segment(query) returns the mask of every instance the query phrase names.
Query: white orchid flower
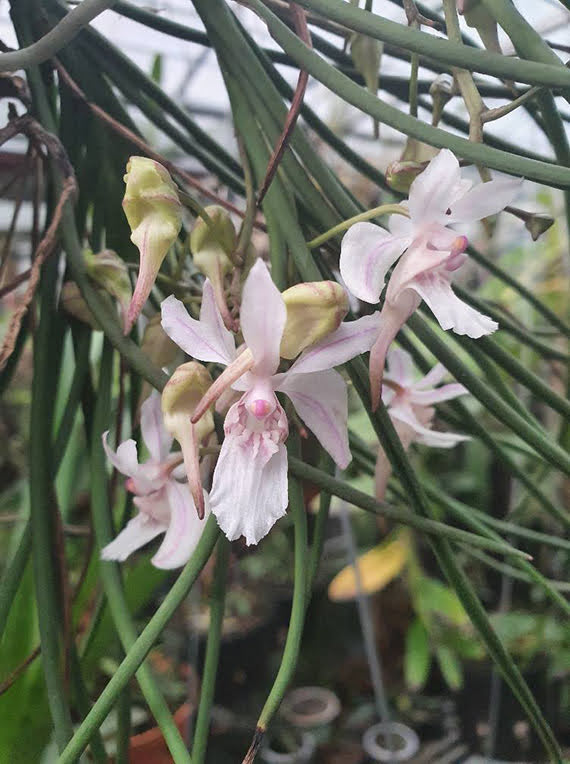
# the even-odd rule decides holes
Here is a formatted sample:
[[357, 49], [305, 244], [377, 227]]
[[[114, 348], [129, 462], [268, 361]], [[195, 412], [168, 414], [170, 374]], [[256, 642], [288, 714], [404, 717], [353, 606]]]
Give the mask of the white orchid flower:
[[[107, 443], [108, 431], [102, 435], [103, 447], [110, 462], [117, 470], [128, 477], [126, 488], [135, 494], [134, 503], [138, 512], [112, 542], [103, 548], [101, 555], [104, 560], [124, 561], [131, 553], [143, 546], [161, 533], [165, 533], [165, 538], [151, 561], [156, 567], [167, 569], [179, 567], [187, 562], [199, 541], [205, 522], [199, 519], [187, 484], [178, 481], [185, 476], [179, 453], [169, 454], [173, 439], [165, 430], [162, 417], [160, 393], [154, 391], [143, 404], [141, 410], [141, 423], [142, 437], [147, 447], [150, 459], [139, 465], [136, 443], [132, 438], [120, 444], [116, 452], [111, 449]], [[209, 503], [205, 493], [206, 517], [209, 513]]]
[[[388, 370], [383, 378], [382, 400], [387, 407], [397, 433], [405, 450], [414, 442], [437, 448], [451, 448], [461, 441], [468, 440], [469, 436], [430, 429], [435, 412], [433, 404], [449, 400], [468, 393], [467, 389], [459, 383], [452, 383], [436, 387], [448, 373], [442, 364], [435, 365], [428, 374], [417, 381], [412, 359], [409, 353], [401, 349], [393, 348], [387, 353]], [[391, 465], [382, 447], [380, 447], [375, 472], [376, 494], [378, 499], [383, 500], [388, 480], [391, 473]]]
[[241, 398], [230, 407], [225, 419], [225, 437], [214, 473], [210, 504], [220, 526], [231, 541], [245, 535], [246, 544], [256, 544], [286, 511], [288, 500], [286, 439], [288, 435], [287, 417], [275, 394], [279, 390], [290, 398], [299, 416], [342, 469], [351, 461], [347, 432], [347, 390], [342, 376], [332, 368], [369, 349], [378, 333], [379, 314], [343, 324], [323, 340], [306, 349], [286, 373], [277, 373], [280, 360], [279, 352], [287, 316], [286, 306], [264, 263], [257, 259], [244, 284], [240, 316], [246, 348], [241, 355], [237, 354], [234, 338], [225, 326], [216, 304], [212, 285], [205, 281], [199, 321], [191, 318], [181, 302], [172, 295], [162, 303], [162, 325], [167, 334], [188, 354], [198, 360], [218, 363], [228, 367], [209, 389], [195, 411], [193, 422], [230, 386], [242, 393]]
[[451, 151], [443, 149], [411, 184], [407, 205], [409, 217], [391, 216], [389, 231], [368, 222], [355, 223], [348, 231], [341, 242], [340, 273], [349, 290], [358, 298], [369, 303], [376, 303], [384, 287], [387, 271], [404, 252], [392, 273], [386, 293], [379, 333], [370, 355], [371, 395], [374, 409], [379, 401], [384, 363], [389, 346], [401, 327], [424, 299], [443, 329], [476, 338], [492, 333], [498, 328], [497, 323], [460, 300], [452, 290], [451, 281], [454, 273], [466, 260], [467, 238], [447, 227], [452, 224], [467, 224], [497, 213], [512, 201], [523, 181], [506, 177], [473, 186], [471, 181], [461, 178], [459, 162]]

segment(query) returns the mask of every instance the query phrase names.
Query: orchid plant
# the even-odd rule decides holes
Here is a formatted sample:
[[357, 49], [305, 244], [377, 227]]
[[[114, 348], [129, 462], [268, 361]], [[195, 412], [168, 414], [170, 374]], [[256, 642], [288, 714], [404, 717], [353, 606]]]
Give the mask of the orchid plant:
[[456, 296], [451, 286], [453, 275], [466, 261], [467, 237], [448, 227], [453, 224], [468, 224], [498, 212], [511, 202], [520, 187], [521, 180], [508, 178], [494, 180], [473, 186], [470, 180], [461, 177], [459, 162], [450, 150], [442, 149], [410, 186], [409, 199], [402, 204], [405, 215], [390, 218], [389, 232], [370, 222], [358, 222], [351, 227], [343, 238], [340, 259], [340, 273], [349, 290], [361, 300], [374, 304], [378, 302], [389, 268], [401, 257], [390, 277], [382, 310], [380, 328], [370, 356], [370, 377], [373, 408], [377, 407], [380, 397], [383, 370], [388, 348], [399, 330], [424, 299], [443, 329], [474, 338], [490, 334], [498, 328], [497, 323], [465, 303]]
[[165, 331], [187, 354], [201, 361], [218, 363], [228, 367], [209, 390], [195, 414], [195, 419], [229, 386], [243, 394], [227, 413], [224, 425], [225, 437], [214, 473], [210, 501], [212, 510], [225, 534], [232, 540], [244, 535], [247, 544], [257, 544], [286, 511], [288, 501], [286, 440], [289, 432], [287, 416], [275, 393], [281, 392], [288, 396], [299, 416], [343, 470], [351, 461], [347, 431], [347, 393], [344, 379], [332, 368], [369, 349], [378, 331], [378, 316], [370, 316], [342, 324], [337, 330], [304, 351], [287, 372], [277, 373], [280, 361], [279, 352], [287, 316], [286, 306], [264, 263], [257, 259], [244, 284], [240, 315], [241, 329], [247, 349], [238, 356], [233, 335], [225, 326], [217, 306], [212, 285], [206, 279], [199, 321], [190, 316], [181, 302], [172, 295], [162, 303], [162, 324]]
[[[199, 518], [188, 486], [185, 482], [185, 471], [179, 453], [171, 453], [172, 438], [165, 429], [161, 409], [161, 396], [154, 390], [141, 406], [141, 424], [142, 438], [148, 450], [149, 458], [143, 463], [139, 463], [136, 442], [132, 439], [122, 442], [114, 452], [108, 444], [108, 431], [102, 434], [102, 442], [109, 461], [118, 471], [127, 476], [126, 487], [134, 496], [133, 500], [138, 512], [112, 542], [102, 549], [101, 555], [104, 560], [124, 561], [132, 553], [159, 535], [166, 534], [151, 562], [157, 567], [167, 569], [179, 567], [187, 562], [199, 541], [204, 524]], [[205, 493], [206, 517], [209, 513], [209, 504]]]
[[[388, 371], [383, 376], [382, 399], [387, 408], [403, 447], [407, 450], [413, 442], [433, 447], [450, 448], [469, 438], [464, 435], [433, 430], [432, 425], [435, 412], [433, 404], [450, 400], [468, 393], [465, 387], [458, 383], [451, 383], [437, 387], [448, 372], [442, 364], [437, 364], [422, 379], [417, 379], [412, 359], [409, 353], [399, 348], [391, 348], [387, 354]], [[375, 471], [375, 481], [376, 497], [380, 500], [384, 499], [387, 483], [392, 471], [391, 464], [380, 444]]]

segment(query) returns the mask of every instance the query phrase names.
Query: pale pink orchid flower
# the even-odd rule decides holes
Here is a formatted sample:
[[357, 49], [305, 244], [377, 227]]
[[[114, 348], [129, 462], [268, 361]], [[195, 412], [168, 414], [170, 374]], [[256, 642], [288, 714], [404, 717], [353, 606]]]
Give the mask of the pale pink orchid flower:
[[[264, 263], [258, 258], [244, 284], [240, 314], [241, 329], [247, 348], [238, 356], [233, 336], [225, 326], [216, 304], [211, 283], [205, 280], [199, 321], [191, 318], [180, 301], [172, 295], [162, 303], [162, 325], [167, 334], [188, 354], [201, 361], [215, 362], [229, 367], [206, 393], [204, 405], [197, 407], [194, 419], [230, 386], [243, 394], [227, 413], [224, 426], [225, 437], [214, 473], [210, 504], [221, 528], [231, 541], [245, 535], [246, 544], [256, 544], [285, 513], [288, 503], [287, 454], [284, 442], [289, 434], [287, 417], [275, 394], [278, 390], [289, 397], [299, 416], [343, 470], [351, 460], [347, 431], [347, 389], [342, 376], [332, 368], [369, 349], [378, 331], [379, 314], [344, 324], [325, 338], [302, 353], [286, 373], [277, 373], [280, 360], [279, 352], [287, 314], [285, 304]], [[224, 376], [225, 387], [216, 384]]]
[[408, 200], [402, 204], [409, 210], [409, 217], [394, 215], [390, 218], [389, 231], [368, 222], [358, 222], [348, 230], [341, 244], [340, 273], [349, 290], [361, 300], [374, 304], [379, 300], [389, 268], [403, 255], [393, 270], [386, 293], [379, 333], [370, 354], [370, 378], [373, 409], [377, 407], [380, 396], [384, 363], [389, 346], [402, 326], [424, 300], [443, 329], [476, 338], [493, 333], [499, 324], [459, 299], [452, 290], [451, 283], [454, 274], [466, 260], [467, 238], [448, 227], [452, 224], [469, 224], [498, 212], [511, 202], [523, 181], [519, 179], [503, 178], [472, 186], [472, 181], [461, 178], [459, 162], [451, 151], [443, 148], [411, 185]]
[[[412, 359], [409, 353], [401, 349], [393, 348], [387, 354], [388, 371], [384, 374], [382, 394], [382, 399], [387, 408], [397, 433], [405, 450], [414, 442], [432, 447], [450, 448], [470, 437], [455, 433], [436, 431], [431, 428], [435, 411], [433, 404], [449, 400], [468, 393], [467, 389], [459, 383], [452, 383], [437, 387], [448, 372], [442, 364], [437, 364], [421, 379], [417, 380]], [[380, 500], [384, 499], [387, 483], [391, 473], [391, 465], [382, 447], [380, 446], [376, 465], [375, 476], [376, 497]]]
[[[180, 453], [170, 453], [172, 438], [165, 430], [162, 417], [160, 393], [154, 391], [141, 406], [141, 425], [142, 437], [149, 453], [149, 459], [141, 465], [138, 460], [136, 443], [132, 438], [120, 444], [116, 452], [110, 448], [107, 441], [108, 432], [103, 433], [102, 440], [104, 449], [110, 462], [118, 471], [127, 476], [126, 488], [135, 495], [133, 500], [138, 512], [112, 542], [102, 549], [101, 556], [104, 560], [124, 561], [132, 553], [163, 532], [165, 536], [157, 552], [152, 558], [152, 562], [157, 568], [168, 569], [180, 567], [188, 561], [200, 538], [205, 522], [199, 519], [187, 484], [178, 480], [186, 478]], [[209, 514], [209, 502], [205, 492], [205, 517]]]

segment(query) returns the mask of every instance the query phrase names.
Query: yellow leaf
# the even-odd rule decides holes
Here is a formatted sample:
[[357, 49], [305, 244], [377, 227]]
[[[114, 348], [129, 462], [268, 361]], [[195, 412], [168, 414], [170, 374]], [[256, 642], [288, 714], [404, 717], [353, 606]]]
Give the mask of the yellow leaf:
[[[409, 559], [410, 551], [410, 543], [408, 533], [404, 530], [391, 534], [388, 540], [375, 547], [357, 558], [357, 563], [362, 590], [366, 594], [371, 594], [379, 591], [400, 574]], [[353, 599], [357, 596], [355, 571], [352, 565], [348, 565], [336, 575], [330, 584], [328, 590], [329, 598], [334, 601], [344, 601]]]

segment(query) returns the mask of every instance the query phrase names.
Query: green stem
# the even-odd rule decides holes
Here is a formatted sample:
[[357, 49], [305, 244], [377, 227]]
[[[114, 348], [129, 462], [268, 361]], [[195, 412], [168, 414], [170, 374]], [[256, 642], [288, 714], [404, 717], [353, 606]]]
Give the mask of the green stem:
[[[477, 164], [562, 188], [570, 188], [570, 168], [560, 166], [512, 155], [506, 152], [464, 139], [416, 119], [377, 98], [326, 63], [319, 55], [308, 48], [273, 14], [258, 0], [251, 0], [250, 4], [257, 14], [263, 18], [276, 41], [310, 74], [347, 102], [373, 117], [397, 130], [436, 147], [450, 149], [458, 155]], [[379, 18], [358, 10], [346, 3], [338, 3], [341, 8], [351, 12], [364, 13], [365, 17]], [[554, 72], [559, 72], [565, 80], [570, 80], [570, 72], [562, 67], [548, 67]], [[434, 37], [394, 24], [398, 28], [408, 34], [415, 33], [436, 42]], [[325, 0], [328, 9], [337, 6], [337, 0]], [[457, 46], [464, 52], [471, 49], [464, 46]], [[510, 61], [505, 57], [499, 56], [501, 61]], [[545, 65], [531, 64], [536, 67]], [[516, 65], [523, 63], [517, 60]], [[323, 0], [313, 0], [319, 3]], [[369, 28], [365, 33], [370, 34]]]
[[32, 548], [32, 534], [31, 521], [28, 520], [19, 542], [15, 553], [4, 572], [0, 584], [0, 642], [4, 633], [11, 607], [21, 582]]
[[[289, 506], [294, 525], [295, 546], [294, 561], [294, 586], [290, 621], [280, 667], [272, 688], [268, 696], [257, 723], [257, 730], [264, 731], [277, 710], [294, 673], [298, 659], [306, 609], [307, 557], [307, 525], [302, 486], [298, 480], [289, 478]], [[295, 445], [289, 437], [289, 453], [291, 454]]]
[[[368, 13], [351, 4], [344, 3], [339, 0], [299, 0], [299, 5], [310, 9], [355, 31], [445, 64], [492, 75], [502, 79], [508, 79], [535, 85], [566, 88], [570, 87], [570, 72], [564, 70], [562, 62], [553, 54], [558, 64], [551, 58], [551, 63], [538, 63], [515, 59], [455, 42], [448, 41], [389, 20], [378, 15]], [[491, 10], [495, 5], [495, 0], [484, 0]], [[262, 15], [256, 2], [251, 4], [256, 12]]]
[[[114, 535], [108, 497], [105, 462], [105, 457], [101, 440], [101, 433], [108, 428], [111, 402], [110, 398], [113, 354], [112, 346], [106, 341], [103, 351], [100, 369], [100, 379], [91, 438], [91, 504], [94, 530], [98, 548], [101, 549], [111, 541]], [[148, 667], [142, 664], [137, 672], [137, 678], [149, 707], [159, 726], [175, 763], [190, 764], [191, 761], [185, 745], [166, 703]], [[101, 561], [99, 574], [118, 636], [126, 653], [133, 647], [137, 638], [136, 630], [132, 621], [123, 587], [118, 563], [109, 561]]]
[[328, 492], [366, 511], [389, 518], [394, 521], [414, 528], [434, 538], [440, 537], [464, 544], [469, 544], [505, 555], [523, 558], [529, 557], [526, 553], [513, 547], [505, 542], [498, 542], [489, 540], [477, 535], [416, 514], [410, 511], [381, 502], [322, 471], [308, 465], [293, 457], [289, 457], [289, 464], [290, 472], [298, 478], [314, 484]]
[[[324, 544], [326, 527], [329, 515], [331, 500], [331, 494], [321, 489], [319, 508], [315, 521], [309, 558], [307, 577], [307, 594], [310, 596], [316, 578]], [[328, 454], [323, 451], [321, 458], [322, 470], [330, 474], [334, 472], [334, 462]]]
[[125, 657], [58, 760], [58, 764], [74, 764], [85, 748], [94, 733], [101, 725], [115, 703], [118, 696], [139, 668], [166, 625], [188, 593], [210, 556], [219, 534], [215, 519], [212, 515], [207, 522], [199, 542], [192, 556], [154, 615], [127, 653]]
[[208, 635], [198, 710], [192, 750], [192, 758], [193, 764], [203, 764], [206, 754], [210, 721], [210, 716], [214, 698], [214, 693], [220, 646], [223, 629], [227, 580], [227, 573], [231, 547], [230, 542], [224, 537], [220, 537], [217, 546], [217, 553], [210, 599], [210, 617]]
[[332, 238], [345, 231], [356, 223], [369, 220], [378, 217], [382, 215], [397, 214], [409, 217], [409, 212], [406, 208], [399, 204], [383, 204], [354, 216], [336, 225], [308, 242], [306, 246], [310, 249], [316, 248]]

